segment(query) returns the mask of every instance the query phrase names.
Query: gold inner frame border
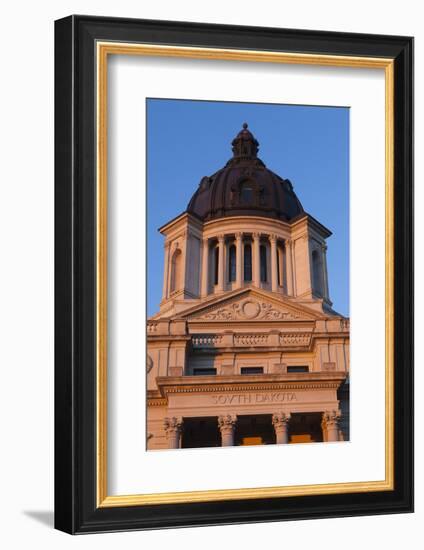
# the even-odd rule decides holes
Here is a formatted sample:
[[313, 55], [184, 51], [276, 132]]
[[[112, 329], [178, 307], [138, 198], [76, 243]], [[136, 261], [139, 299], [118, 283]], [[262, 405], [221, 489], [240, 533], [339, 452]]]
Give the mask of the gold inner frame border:
[[[185, 503], [263, 498], [269, 498], [382, 491], [394, 490], [394, 60], [390, 58], [381, 58], [227, 49], [157, 45], [136, 43], [112, 42], [96, 41], [97, 82], [96, 96], [97, 106], [97, 174], [96, 181], [97, 195], [96, 222], [97, 242], [96, 268], [97, 276], [97, 326], [96, 349], [97, 408], [96, 413], [97, 503], [98, 507], [143, 506], [141, 505]], [[260, 487], [179, 492], [118, 495], [109, 496], [107, 490], [107, 184], [107, 64], [109, 55], [128, 55], [204, 59], [310, 65], [322, 66], [384, 69], [385, 75], [385, 307], [385, 480], [372, 481], [286, 486]]]

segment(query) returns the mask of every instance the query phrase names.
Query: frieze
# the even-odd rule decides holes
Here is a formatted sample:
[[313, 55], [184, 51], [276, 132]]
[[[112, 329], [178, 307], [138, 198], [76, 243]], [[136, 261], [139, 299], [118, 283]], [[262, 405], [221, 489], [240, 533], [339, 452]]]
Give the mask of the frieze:
[[271, 392], [267, 393], [243, 393], [227, 395], [225, 394], [220, 394], [212, 396], [213, 405], [226, 405], [224, 406], [237, 405], [262, 404], [279, 403], [287, 403], [297, 401], [297, 397], [295, 393], [291, 392]]

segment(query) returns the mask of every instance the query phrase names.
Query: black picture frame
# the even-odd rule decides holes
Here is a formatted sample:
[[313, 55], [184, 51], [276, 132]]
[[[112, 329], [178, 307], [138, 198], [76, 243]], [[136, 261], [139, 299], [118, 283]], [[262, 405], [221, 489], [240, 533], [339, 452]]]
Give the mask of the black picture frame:
[[[172, 22], [74, 15], [55, 21], [55, 528], [72, 534], [127, 530], [272, 521], [413, 512], [413, 39], [408, 37]], [[394, 59], [394, 282], [394, 490], [354, 493], [137, 506], [97, 507], [96, 456], [96, 146], [96, 105], [94, 92], [96, 85], [96, 44], [98, 40], [291, 52], [343, 56], [380, 57]]]

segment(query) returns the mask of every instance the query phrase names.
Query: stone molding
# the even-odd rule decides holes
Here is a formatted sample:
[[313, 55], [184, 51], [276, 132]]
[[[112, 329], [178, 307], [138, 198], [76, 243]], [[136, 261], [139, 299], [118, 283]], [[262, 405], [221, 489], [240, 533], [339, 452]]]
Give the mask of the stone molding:
[[335, 382], [315, 383], [288, 383], [269, 386], [252, 385], [244, 386], [237, 386], [233, 384], [226, 386], [217, 386], [213, 385], [209, 386], [201, 385], [196, 385], [181, 387], [177, 387], [167, 386], [164, 392], [165, 394], [174, 393], [192, 393], [238, 391], [263, 391], [286, 390], [299, 390], [322, 389], [338, 389], [341, 383], [339, 380]]
[[149, 407], [154, 406], [165, 406], [168, 404], [168, 400], [165, 398], [148, 398], [147, 400], [147, 404]]

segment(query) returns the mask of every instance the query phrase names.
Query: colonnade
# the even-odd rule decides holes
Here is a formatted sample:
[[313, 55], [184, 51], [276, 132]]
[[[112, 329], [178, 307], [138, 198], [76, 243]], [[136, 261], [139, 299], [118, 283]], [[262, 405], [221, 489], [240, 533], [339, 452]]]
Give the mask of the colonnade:
[[[268, 283], [272, 292], [277, 292], [282, 286], [288, 294], [293, 294], [294, 280], [293, 266], [294, 260], [291, 240], [278, 238], [276, 234], [263, 234], [258, 232], [246, 233], [239, 232], [234, 234], [221, 234], [203, 239], [202, 259], [201, 292], [202, 297], [208, 295], [214, 286], [218, 292], [223, 292], [227, 284], [231, 282], [233, 289], [241, 288], [244, 283], [248, 282], [257, 287], [262, 287], [261, 283]], [[230, 282], [226, 276], [228, 272], [229, 247], [234, 245], [236, 250], [235, 261], [235, 278]], [[251, 280], [245, 280], [246, 246], [251, 246]], [[266, 246], [265, 260], [266, 264], [265, 271], [270, 267], [270, 272], [264, 281], [261, 275], [261, 244]], [[270, 257], [268, 262], [268, 252]]]
[[[329, 442], [335, 442], [340, 440], [340, 433], [339, 424], [341, 416], [339, 410], [323, 411], [321, 426], [323, 431], [326, 435], [325, 440]], [[221, 436], [221, 446], [234, 446], [234, 437], [237, 424], [237, 415], [228, 414], [218, 416], [217, 421]], [[169, 449], [181, 448], [181, 437], [184, 423], [182, 418], [174, 417], [164, 419], [164, 427]], [[276, 444], [285, 444], [289, 443], [289, 429], [291, 414], [280, 411], [272, 414], [272, 422], [275, 432], [276, 440]]]

